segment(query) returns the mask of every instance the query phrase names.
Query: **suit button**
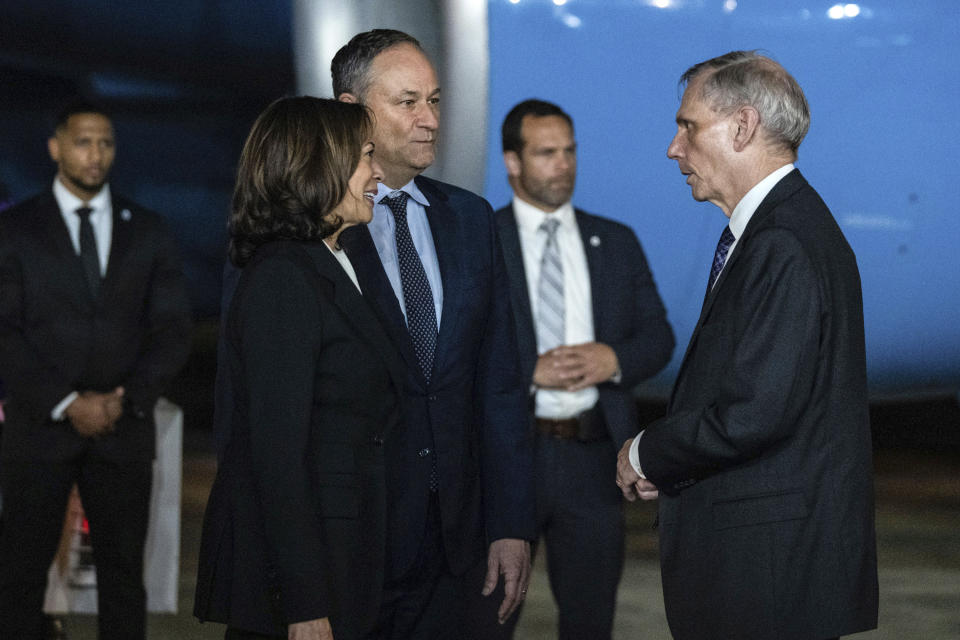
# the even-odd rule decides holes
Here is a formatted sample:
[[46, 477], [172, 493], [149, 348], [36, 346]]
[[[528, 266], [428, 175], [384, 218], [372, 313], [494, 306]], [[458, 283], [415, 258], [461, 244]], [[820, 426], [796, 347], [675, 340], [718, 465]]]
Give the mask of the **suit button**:
[[427, 400], [433, 402], [437, 400], [437, 396], [435, 395], [429, 395]]
[[431, 449], [429, 448], [422, 448], [418, 453], [419, 457], [424, 458], [430, 455], [431, 453]]

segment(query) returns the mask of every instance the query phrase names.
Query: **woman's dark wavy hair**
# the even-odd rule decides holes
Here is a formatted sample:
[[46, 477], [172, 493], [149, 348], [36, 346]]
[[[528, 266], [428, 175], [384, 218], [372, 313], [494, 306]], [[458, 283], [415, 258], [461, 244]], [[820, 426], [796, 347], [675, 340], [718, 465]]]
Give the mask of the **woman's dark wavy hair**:
[[270, 104], [256, 120], [246, 141], [240, 157], [228, 226], [230, 260], [239, 267], [245, 266], [259, 245], [274, 240], [320, 240], [333, 234], [342, 224], [342, 218], [331, 214], [348, 193], [348, 182], [360, 162], [362, 145], [372, 136], [372, 121], [367, 109], [361, 105], [305, 96], [282, 98]]

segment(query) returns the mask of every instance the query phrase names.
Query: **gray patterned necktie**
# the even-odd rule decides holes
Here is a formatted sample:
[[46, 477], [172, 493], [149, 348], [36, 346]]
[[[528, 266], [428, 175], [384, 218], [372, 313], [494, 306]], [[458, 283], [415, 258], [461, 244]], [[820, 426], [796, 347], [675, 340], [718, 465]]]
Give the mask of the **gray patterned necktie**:
[[381, 203], [387, 205], [393, 213], [395, 221], [395, 237], [408, 331], [412, 339], [419, 364], [428, 384], [431, 377], [438, 330], [433, 293], [422, 263], [414, 245], [407, 221], [407, 193], [400, 191], [395, 196], [382, 199]]
[[97, 298], [101, 281], [100, 265], [99, 260], [96, 240], [90, 218], [93, 209], [84, 205], [74, 210], [80, 221], [79, 234], [80, 256], [88, 286], [93, 297]]
[[546, 233], [547, 238], [542, 257], [538, 289], [537, 332], [538, 346], [540, 354], [565, 343], [565, 316], [563, 267], [557, 240], [557, 232], [560, 221], [551, 215], [538, 228]]

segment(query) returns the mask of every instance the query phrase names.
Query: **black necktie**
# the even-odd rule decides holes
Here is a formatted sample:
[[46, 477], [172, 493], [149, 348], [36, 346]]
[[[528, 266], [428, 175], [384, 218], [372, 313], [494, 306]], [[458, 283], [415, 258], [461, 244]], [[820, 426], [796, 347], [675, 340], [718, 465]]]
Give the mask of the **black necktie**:
[[396, 196], [382, 199], [381, 203], [386, 204], [394, 214], [395, 224], [395, 237], [408, 331], [412, 338], [419, 365], [428, 383], [431, 377], [438, 330], [433, 294], [422, 263], [413, 243], [408, 224], [406, 206], [408, 195], [404, 192], [398, 192]]
[[91, 207], [81, 206], [75, 212], [80, 220], [80, 256], [88, 286], [93, 297], [97, 297], [101, 280], [99, 259], [96, 240], [90, 218], [92, 211]]
[[708, 282], [707, 294], [713, 287], [724, 266], [728, 252], [735, 240], [735, 237], [728, 226], [725, 226], [718, 242], [714, 257]]

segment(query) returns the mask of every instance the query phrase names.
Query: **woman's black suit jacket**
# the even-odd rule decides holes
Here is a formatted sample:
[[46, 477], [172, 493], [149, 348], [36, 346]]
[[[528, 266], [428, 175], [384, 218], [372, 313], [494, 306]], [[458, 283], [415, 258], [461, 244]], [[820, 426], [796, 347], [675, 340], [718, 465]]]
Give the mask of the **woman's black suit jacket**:
[[233, 395], [231, 429], [207, 506], [200, 554], [195, 616], [253, 632], [287, 637], [287, 624], [329, 616], [337, 640], [360, 637], [375, 621], [382, 587], [386, 513], [383, 441], [398, 417], [397, 389], [403, 366], [369, 306], [324, 244], [277, 241], [261, 246], [245, 268], [230, 307], [226, 330], [226, 369]]

